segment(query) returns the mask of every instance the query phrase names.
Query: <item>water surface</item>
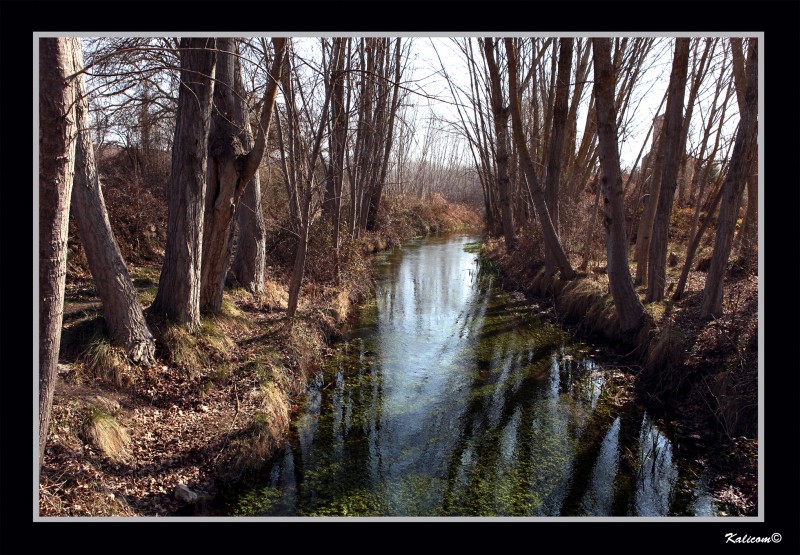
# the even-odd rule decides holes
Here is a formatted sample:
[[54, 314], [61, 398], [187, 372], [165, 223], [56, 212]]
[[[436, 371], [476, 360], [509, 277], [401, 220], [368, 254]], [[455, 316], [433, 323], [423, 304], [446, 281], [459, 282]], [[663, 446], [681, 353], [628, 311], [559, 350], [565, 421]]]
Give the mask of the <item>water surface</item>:
[[347, 516], [417, 516], [686, 515], [713, 516], [716, 511], [709, 488], [709, 477], [695, 461], [694, 449], [671, 440], [621, 389], [613, 368], [604, 368], [591, 357], [591, 349], [535, 315], [523, 299], [501, 291], [491, 274], [480, 270], [475, 249], [478, 236], [453, 235], [417, 241], [391, 253], [379, 254], [380, 270], [375, 299], [362, 308], [347, 338], [308, 392], [305, 410], [293, 424], [292, 444], [271, 462], [264, 482], [235, 501], [235, 515]]

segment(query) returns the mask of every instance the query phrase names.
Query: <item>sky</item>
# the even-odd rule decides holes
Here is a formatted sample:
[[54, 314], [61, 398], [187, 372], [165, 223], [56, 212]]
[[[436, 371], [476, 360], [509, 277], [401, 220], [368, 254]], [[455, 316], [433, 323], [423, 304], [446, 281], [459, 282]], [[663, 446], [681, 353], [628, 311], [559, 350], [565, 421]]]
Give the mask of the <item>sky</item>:
[[[674, 41], [673, 37], [660, 37], [651, 53], [650, 62], [634, 90], [629, 120], [620, 138], [620, 157], [623, 168], [632, 166], [636, 160], [654, 117], [664, 112], [664, 106], [659, 107], [669, 82]], [[431, 111], [447, 119], [457, 121], [458, 117], [456, 110], [450, 103], [454, 102], [446, 83], [440, 75], [442, 62], [451, 78], [468, 88], [468, 76], [465, 62], [455, 50], [450, 37], [413, 37], [413, 71], [409, 78], [429, 96], [442, 97], [443, 103], [419, 97], [419, 103], [430, 106]], [[694, 108], [692, 132], [686, 148], [690, 148], [698, 142], [702, 114], [707, 112], [713, 91], [704, 86], [698, 100], [702, 109]], [[578, 142], [581, 136], [585, 121], [589, 95], [591, 91], [591, 82], [584, 88], [583, 100], [578, 113]], [[735, 101], [727, 112], [726, 134], [732, 136], [738, 119]], [[716, 80], [719, 72], [710, 73], [706, 80]], [[652, 133], [643, 152], [648, 152]], [[592, 81], [592, 71], [587, 78]], [[690, 72], [692, 62], [690, 57]]]
[[[418, 105], [416, 126], [416, 150], [421, 149], [424, 142], [423, 133], [431, 116], [454, 122], [459, 120], [448, 85], [441, 75], [441, 63], [445, 66], [449, 75], [460, 85], [468, 88], [468, 76], [465, 59], [454, 49], [452, 38], [445, 36], [415, 36], [403, 38], [412, 43], [410, 70], [404, 77], [404, 86], [421, 94], [409, 94], [406, 101]], [[635, 90], [630, 119], [620, 137], [620, 155], [623, 168], [630, 167], [634, 164], [647, 135], [653, 118], [658, 112], [663, 114], [663, 106], [659, 112], [659, 106], [668, 84], [672, 58], [673, 37], [660, 37], [652, 55], [652, 60]], [[696, 109], [693, 115], [693, 133], [690, 137], [687, 149], [696, 145], [702, 117], [713, 91], [703, 90], [700, 99], [701, 109]], [[583, 130], [591, 83], [584, 88], [583, 101], [578, 113], [578, 142]], [[310, 56], [318, 42], [318, 37], [295, 38], [299, 52]], [[729, 120], [726, 130], [727, 135], [732, 136], [738, 117], [734, 101], [727, 115]], [[588, 77], [591, 82], [592, 71]], [[649, 144], [643, 151], [649, 150]]]

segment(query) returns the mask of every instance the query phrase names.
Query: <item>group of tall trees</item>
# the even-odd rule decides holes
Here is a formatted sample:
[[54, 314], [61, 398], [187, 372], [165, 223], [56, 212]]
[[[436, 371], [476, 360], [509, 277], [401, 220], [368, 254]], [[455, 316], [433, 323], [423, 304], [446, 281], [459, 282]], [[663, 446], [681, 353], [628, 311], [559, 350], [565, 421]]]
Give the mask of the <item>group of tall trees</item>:
[[[156, 105], [161, 116], [171, 108], [174, 129], [170, 142], [171, 170], [166, 188], [168, 211], [165, 251], [158, 290], [148, 312], [194, 332], [199, 329], [201, 314], [219, 312], [228, 275], [255, 294], [264, 289], [266, 229], [263, 216], [259, 170], [268, 150], [277, 150], [296, 242], [294, 268], [289, 285], [289, 326], [298, 305], [311, 223], [321, 214], [330, 224], [337, 266], [341, 232], [353, 238], [376, 226], [377, 214], [387, 179], [400, 97], [400, 85], [409, 50], [403, 39], [338, 37], [317, 42], [322, 61], [315, 65], [297, 52], [289, 38], [255, 39], [186, 37], [179, 39], [116, 39], [94, 42], [90, 63], [84, 64], [80, 40], [73, 38], [47, 38], [40, 41], [40, 363], [40, 448], [43, 453], [56, 374], [66, 270], [66, 237], [68, 217], [72, 211], [102, 305], [109, 334], [135, 364], [152, 364], [155, 350], [154, 341], [111, 228], [104, 202], [94, 149], [108, 133], [108, 115], [101, 118], [102, 109], [89, 112], [90, 96], [119, 116], [134, 113], [143, 154], [154, 148], [151, 131], [157, 127], [151, 107]], [[245, 88], [244, 62], [254, 60], [263, 75], [250, 71], [252, 82], [261, 81], [263, 93], [254, 98], [255, 87]], [[91, 95], [86, 88], [86, 74], [99, 83]], [[282, 102], [275, 108], [279, 91]]]
[[[699, 316], [709, 318], [722, 315], [722, 282], [734, 245], [741, 260], [754, 261], [757, 211], [756, 163], [757, 109], [757, 39], [696, 38], [507, 38], [452, 39], [452, 49], [462, 55], [470, 82], [461, 84], [442, 63], [453, 96], [459, 100], [457, 125], [470, 149], [482, 189], [487, 223], [503, 240], [513, 257], [522, 233], [537, 235], [546, 272], [569, 280], [575, 276], [571, 256], [580, 252], [579, 240], [585, 236], [581, 269], [585, 269], [601, 198], [609, 285], [623, 333], [639, 328], [645, 303], [663, 300], [668, 291], [666, 273], [672, 208], [693, 203], [694, 212], [682, 274], [671, 298], [680, 300], [699, 243], [711, 222], [717, 221], [716, 238]], [[669, 80], [657, 113], [665, 106], [663, 114], [653, 119], [635, 162], [626, 169], [621, 168], [620, 148], [643, 120], [635, 111], [652, 102], [652, 69], [668, 60]], [[731, 90], [737, 91], [738, 106], [730, 106]], [[732, 135], [732, 119], [738, 107], [738, 126]], [[634, 285], [645, 285], [644, 299], [640, 299]], [[631, 273], [630, 255], [635, 260], [635, 277]], [[736, 235], [737, 220], [743, 212], [743, 222]], [[652, 150], [643, 155], [652, 134]], [[746, 210], [740, 208], [746, 192]], [[583, 132], [577, 132], [582, 116]]]
[[[257, 295], [263, 290], [266, 258], [263, 186], [258, 168], [274, 167], [284, 192], [290, 230], [296, 239], [288, 302], [289, 326], [298, 306], [312, 224], [321, 218], [328, 226], [337, 276], [341, 244], [377, 227], [380, 204], [387, 192], [425, 196], [437, 190], [457, 191], [464, 198], [480, 194], [488, 229], [503, 237], [510, 256], [517, 256], [523, 235], [538, 237], [546, 272], [574, 279], [576, 256], [582, 254], [584, 270], [599, 216], [603, 219], [609, 286], [624, 333], [637, 329], [644, 309], [634, 284], [646, 284], [645, 303], [664, 299], [669, 225], [674, 203], [693, 205], [693, 216], [683, 271], [672, 298], [681, 298], [693, 256], [718, 207], [716, 238], [701, 310], [705, 318], [722, 313], [722, 282], [731, 252], [752, 261], [756, 247], [757, 44], [755, 39], [691, 38], [455, 38], [448, 41], [467, 69], [461, 77], [440, 58], [440, 73], [451, 96], [455, 119], [431, 118], [421, 130], [408, 79], [412, 39], [382, 37], [331, 37], [300, 42], [287, 38], [136, 38], [86, 39], [87, 64], [77, 38], [42, 38], [39, 43], [40, 203], [40, 449], [47, 435], [62, 320], [68, 216], [72, 211], [102, 305], [109, 334], [134, 363], [152, 364], [155, 343], [109, 223], [94, 150], [112, 134], [137, 145], [137, 169], [155, 151], [169, 151], [172, 166], [166, 187], [168, 214], [164, 257], [157, 294], [148, 312], [195, 331], [203, 314], [220, 311], [225, 283], [231, 278]], [[620, 148], [643, 118], [636, 116], [648, 91], [647, 72], [668, 57], [671, 63], [663, 118], [654, 120], [631, 168], [621, 168]], [[632, 275], [628, 257], [636, 223], [636, 273]], [[739, 123], [734, 137], [725, 131], [738, 111]], [[737, 236], [736, 227], [745, 196], [744, 219]], [[643, 156], [650, 136], [653, 148]]]

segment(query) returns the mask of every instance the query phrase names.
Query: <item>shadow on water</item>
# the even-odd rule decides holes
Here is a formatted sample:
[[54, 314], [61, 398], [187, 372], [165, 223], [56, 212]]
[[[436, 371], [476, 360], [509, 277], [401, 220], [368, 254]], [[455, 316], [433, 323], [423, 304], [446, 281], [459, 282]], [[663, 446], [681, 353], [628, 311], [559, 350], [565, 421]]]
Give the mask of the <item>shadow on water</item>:
[[232, 515], [363, 516], [397, 516], [714, 515], [716, 511], [709, 489], [710, 477], [704, 474], [693, 447], [676, 443], [609, 378], [613, 370], [601, 366], [587, 355], [589, 349], [532, 313], [525, 304], [494, 287], [492, 276], [479, 271], [471, 236], [458, 235], [417, 242], [381, 258], [375, 302], [364, 306], [345, 341], [308, 393], [305, 410], [293, 424], [290, 446], [271, 461], [265, 480], [230, 503]]

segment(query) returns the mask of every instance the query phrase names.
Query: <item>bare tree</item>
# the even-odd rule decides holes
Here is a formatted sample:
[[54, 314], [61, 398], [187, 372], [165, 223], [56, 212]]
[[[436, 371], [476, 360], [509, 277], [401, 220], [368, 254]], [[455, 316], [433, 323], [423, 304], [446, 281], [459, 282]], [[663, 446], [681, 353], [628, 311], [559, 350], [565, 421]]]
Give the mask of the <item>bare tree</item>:
[[181, 62], [181, 80], [172, 158], [172, 169], [167, 190], [168, 210], [167, 241], [159, 285], [151, 310], [193, 330], [200, 327], [200, 297], [204, 199], [206, 186], [207, 152], [216, 59], [214, 38], [183, 37], [180, 42]]
[[680, 145], [681, 159], [679, 174], [677, 197], [679, 204], [683, 206], [687, 188], [687, 180], [685, 175], [688, 158], [686, 154], [686, 147], [691, 125], [693, 113], [700, 89], [709, 69], [714, 50], [719, 39], [706, 38], [702, 55], [698, 59], [697, 52], [700, 42], [699, 38], [695, 40], [695, 49], [692, 76], [692, 82], [689, 92], [681, 133]]
[[551, 253], [555, 264], [560, 271], [561, 278], [567, 280], [575, 278], [575, 273], [561, 245], [560, 241], [551, 221], [544, 195], [535, 172], [534, 164], [524, 138], [519, 103], [519, 93], [517, 81], [517, 61], [516, 50], [512, 39], [506, 38], [505, 45], [508, 58], [509, 98], [513, 134], [518, 153], [521, 158], [529, 195], [536, 210], [544, 241], [545, 251]]
[[248, 139], [246, 130], [247, 112], [238, 60], [238, 47], [234, 38], [218, 38], [217, 65], [211, 128], [209, 134], [207, 182], [202, 249], [202, 271], [200, 301], [202, 311], [215, 312], [220, 309], [232, 246], [236, 210], [247, 185], [251, 182], [263, 158], [282, 66], [285, 38], [276, 37], [272, 39], [275, 50], [275, 56], [270, 73], [270, 78], [264, 94], [258, 132], [253, 147], [246, 150]]
[[548, 153], [547, 170], [545, 185], [546, 202], [555, 227], [559, 230], [559, 185], [561, 174], [568, 110], [567, 102], [568, 98], [573, 48], [573, 38], [560, 38], [559, 43], [558, 70], [553, 111], [551, 139]]
[[640, 325], [644, 310], [641, 302], [634, 288], [627, 260], [627, 243], [624, 214], [622, 179], [619, 158], [616, 117], [614, 102], [615, 78], [611, 64], [610, 39], [604, 38], [592, 38], [594, 64], [596, 112], [601, 167], [603, 174], [601, 181], [603, 186], [604, 224], [606, 231], [607, 272], [611, 291], [620, 324], [620, 328], [623, 333], [630, 333], [636, 330]]
[[747, 86], [745, 98], [745, 109], [742, 113], [730, 162], [730, 166], [723, 184], [723, 192], [714, 248], [701, 302], [700, 313], [701, 318], [715, 318], [721, 316], [723, 311], [723, 281], [732, 246], [734, 233], [742, 194], [752, 161], [752, 157], [756, 156], [757, 134], [758, 73], [757, 43], [750, 49], [747, 65]]
[[76, 51], [81, 52], [78, 38], [40, 38], [39, 43], [39, 300], [39, 468], [43, 460], [57, 375], [57, 367], [62, 323], [66, 270], [68, 223], [75, 160], [77, 121], [75, 110], [76, 89], [68, 84], [70, 78], [78, 69], [75, 65]]
[[[402, 70], [401, 40], [399, 36], [395, 39], [394, 62], [394, 82], [392, 86], [392, 96], [389, 102], [387, 97], [384, 102], [388, 102], [388, 121], [383, 142], [383, 150], [381, 154], [378, 177], [374, 185], [370, 199], [366, 223], [366, 227], [371, 230], [375, 229], [378, 209], [382, 196], [386, 180], [390, 157], [393, 143], [395, 122], [399, 104], [399, 93]], [[389, 51], [386, 47], [386, 76], [383, 81], [384, 86], [388, 86], [388, 76], [392, 66], [388, 63]]]
[[[736, 250], [740, 259], [746, 263], [750, 263], [755, 259], [757, 252], [757, 245], [758, 195], [757, 160], [753, 156], [748, 173], [746, 188], [747, 202], [742, 224], [735, 239]], [[731, 37], [730, 42], [733, 57], [734, 75], [739, 111], [743, 112], [745, 108], [745, 98], [746, 83], [744, 58], [741, 38]], [[751, 40], [748, 45], [748, 52], [755, 48], [755, 40]]]
[[509, 109], [504, 104], [499, 68], [495, 56], [495, 50], [494, 41], [491, 37], [483, 38], [483, 50], [490, 77], [491, 104], [495, 134], [495, 156], [497, 168], [497, 177], [500, 209], [502, 214], [502, 228], [506, 246], [509, 252], [513, 251], [516, 245], [516, 238], [513, 221], [511, 187], [508, 172], [508, 145], [509, 141], [508, 132]]
[[[700, 144], [699, 159], [705, 161], [702, 168], [698, 168], [693, 177], [690, 190], [697, 190], [696, 203], [689, 233], [689, 242], [682, 270], [672, 298], [677, 301], [682, 297], [693, 261], [701, 240], [712, 219], [721, 198], [721, 186], [709, 208], [702, 211], [704, 194], [720, 144], [727, 106], [733, 88], [732, 82], [728, 81], [727, 92], [720, 108], [718, 104], [720, 92], [725, 84], [724, 76], [726, 69], [726, 64], [722, 63], [713, 100]], [[718, 117], [718, 127], [713, 146], [706, 157], [706, 148], [715, 122]], [[701, 211], [705, 212], [706, 217], [699, 229], [698, 227]], [[723, 174], [721, 171], [718, 176], [720, 180]]]
[[[323, 203], [323, 212], [331, 223], [334, 261], [336, 280], [339, 275], [339, 262], [341, 211], [344, 175], [344, 158], [347, 140], [347, 129], [349, 121], [350, 87], [346, 87], [346, 76], [351, 66], [351, 52], [352, 38], [340, 38], [332, 39], [328, 86], [331, 91], [331, 116], [329, 142], [329, 160], [327, 167], [325, 199]], [[345, 88], [347, 92], [345, 101]]]
[[[312, 200], [321, 180], [317, 168], [332, 92], [331, 87], [325, 87], [323, 106], [315, 126], [311, 107], [310, 91], [306, 92], [295, 70], [284, 75], [284, 92], [286, 115], [286, 121], [282, 124], [279, 118], [279, 126], [286, 127], [286, 134], [293, 144], [292, 148], [297, 158], [294, 172], [290, 172], [284, 164], [284, 176], [287, 181], [291, 181], [288, 186], [295, 191], [298, 199], [298, 236], [292, 273], [289, 285], [289, 296], [287, 305], [287, 329], [291, 329], [294, 317], [299, 301], [300, 291], [304, 275], [312, 213]], [[300, 123], [302, 114], [310, 132], [316, 127], [311, 140], [310, 153], [301, 136], [302, 131]], [[285, 153], [290, 146], [280, 138], [281, 149]], [[289, 56], [288, 62], [293, 65], [293, 56]], [[298, 106], [298, 96], [301, 102]]]
[[[134, 287], [114, 236], [107, 213], [97, 169], [89, 124], [89, 106], [83, 74], [79, 74], [72, 85], [76, 92], [76, 118], [78, 127], [74, 181], [72, 192], [72, 208], [80, 237], [98, 294], [102, 302], [105, 321], [113, 341], [122, 346], [130, 360], [147, 366], [154, 362], [155, 343], [145, 319]], [[83, 61], [80, 49], [73, 49], [74, 67], [83, 68]]]
[[669, 222], [677, 184], [678, 173], [682, 156], [681, 147], [683, 102], [687, 79], [690, 39], [677, 37], [667, 100], [664, 139], [664, 163], [658, 200], [656, 209], [648, 258], [649, 271], [646, 303], [663, 300], [666, 283], [666, 264]]

